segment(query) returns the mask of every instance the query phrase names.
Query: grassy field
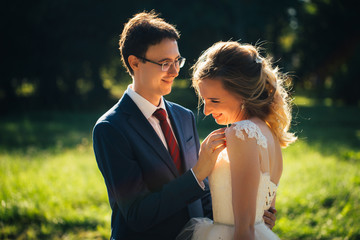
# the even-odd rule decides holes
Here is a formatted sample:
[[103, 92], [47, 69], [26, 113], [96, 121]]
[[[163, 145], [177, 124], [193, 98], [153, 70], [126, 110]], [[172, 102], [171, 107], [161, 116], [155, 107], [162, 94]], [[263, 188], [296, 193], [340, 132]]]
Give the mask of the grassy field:
[[[91, 129], [101, 113], [33, 112], [26, 114], [20, 114], [1, 117], [0, 124], [0, 239], [108, 239], [110, 234], [110, 212], [105, 185], [96, 164], [91, 145]], [[329, 107], [311, 104], [308, 99], [299, 97], [294, 111], [295, 121], [293, 129], [299, 137], [299, 141], [284, 150], [284, 174], [281, 181], [277, 199], [278, 219], [274, 231], [283, 239], [360, 239], [360, 109], [355, 107]], [[204, 138], [211, 130], [218, 127], [211, 118], [205, 118], [199, 113], [198, 127], [200, 137]]]

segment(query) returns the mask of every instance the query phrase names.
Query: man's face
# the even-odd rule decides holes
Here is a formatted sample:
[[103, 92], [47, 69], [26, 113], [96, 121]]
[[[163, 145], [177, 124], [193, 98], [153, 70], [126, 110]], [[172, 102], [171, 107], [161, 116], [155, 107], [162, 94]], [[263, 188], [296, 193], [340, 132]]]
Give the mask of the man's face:
[[[179, 70], [172, 64], [170, 68], [166, 72], [162, 71], [162, 67], [156, 64], [146, 61], [140, 61], [138, 69], [134, 73], [134, 82], [133, 86], [134, 90], [138, 93], [143, 97], [152, 103], [157, 106], [161, 97], [170, 93], [172, 88], [173, 80], [178, 76]], [[165, 62], [173, 62], [179, 58], [180, 54], [178, 48], [177, 41], [169, 39], [163, 39], [160, 43], [155, 45], [151, 45], [148, 49], [145, 55], [145, 58], [154, 62], [161, 64]]]

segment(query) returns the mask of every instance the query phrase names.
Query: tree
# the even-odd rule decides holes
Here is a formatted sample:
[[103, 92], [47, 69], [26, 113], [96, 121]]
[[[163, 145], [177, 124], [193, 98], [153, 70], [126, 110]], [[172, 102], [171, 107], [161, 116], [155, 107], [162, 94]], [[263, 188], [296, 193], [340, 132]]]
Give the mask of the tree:
[[298, 52], [301, 64], [298, 70], [301, 80], [310, 82], [316, 91], [319, 98], [330, 97], [336, 100], [341, 100], [348, 104], [357, 104], [360, 98], [360, 96], [355, 89], [359, 89], [359, 81], [356, 81], [358, 69], [357, 67], [351, 67], [355, 62], [359, 62], [358, 51], [360, 40], [359, 28], [353, 26], [354, 23], [359, 22], [359, 18], [355, 8], [349, 2], [337, 0], [333, 1], [321, 0], [314, 0], [305, 2], [299, 12], [298, 18], [299, 22], [299, 28], [297, 42], [294, 49]]

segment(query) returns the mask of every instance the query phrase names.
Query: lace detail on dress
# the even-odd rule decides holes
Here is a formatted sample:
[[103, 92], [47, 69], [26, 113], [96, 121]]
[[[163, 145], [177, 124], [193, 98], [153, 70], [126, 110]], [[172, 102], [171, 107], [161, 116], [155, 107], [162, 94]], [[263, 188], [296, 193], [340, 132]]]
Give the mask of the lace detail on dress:
[[260, 129], [256, 124], [249, 120], [244, 120], [236, 123], [234, 123], [234, 128], [236, 132], [237, 133], [235, 133], [237, 137], [243, 140], [245, 139], [245, 137], [242, 130], [244, 130], [248, 136], [248, 138], [255, 138], [257, 142], [257, 144], [265, 148], [267, 148], [267, 140], [263, 134], [262, 133]]
[[[232, 201], [232, 188], [230, 162], [226, 147], [219, 155], [216, 163], [212, 172], [209, 176], [209, 182], [212, 199], [213, 217], [213, 221], [206, 218], [194, 219], [188, 223], [176, 240], [186, 240], [190, 239], [195, 240], [228, 240], [233, 239], [235, 227], [234, 226], [234, 219]], [[269, 209], [277, 191], [278, 186], [271, 181], [269, 172], [262, 172], [259, 168], [260, 176], [257, 193], [254, 231], [256, 240], [279, 240], [276, 234], [271, 231], [265, 224], [263, 218], [264, 211]], [[255, 138], [258, 145], [267, 148], [267, 141], [265, 137], [261, 132], [259, 127], [254, 123], [248, 120], [233, 123], [236, 136], [241, 139], [245, 139], [244, 130], [249, 138]], [[264, 150], [259, 148], [256, 151]]]
[[270, 175], [267, 171], [266, 173], [261, 173], [260, 178], [260, 182], [258, 190], [257, 199], [255, 223], [258, 223], [263, 222], [263, 218], [264, 210], [268, 210], [269, 209], [274, 198], [278, 187], [278, 185], [274, 184], [270, 179]]

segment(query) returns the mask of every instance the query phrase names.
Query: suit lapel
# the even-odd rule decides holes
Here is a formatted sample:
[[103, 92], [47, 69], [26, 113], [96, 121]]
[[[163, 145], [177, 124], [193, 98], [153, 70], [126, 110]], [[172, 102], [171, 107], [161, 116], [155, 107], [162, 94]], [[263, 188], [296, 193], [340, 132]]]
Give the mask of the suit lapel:
[[133, 128], [154, 150], [157, 154], [160, 159], [164, 162], [175, 176], [179, 176], [179, 174], [174, 163], [173, 164], [172, 158], [155, 131], [149, 122], [145, 117], [140, 110], [127, 94], [125, 94], [122, 99], [123, 103], [122, 106], [122, 110], [128, 114], [128, 122]]

